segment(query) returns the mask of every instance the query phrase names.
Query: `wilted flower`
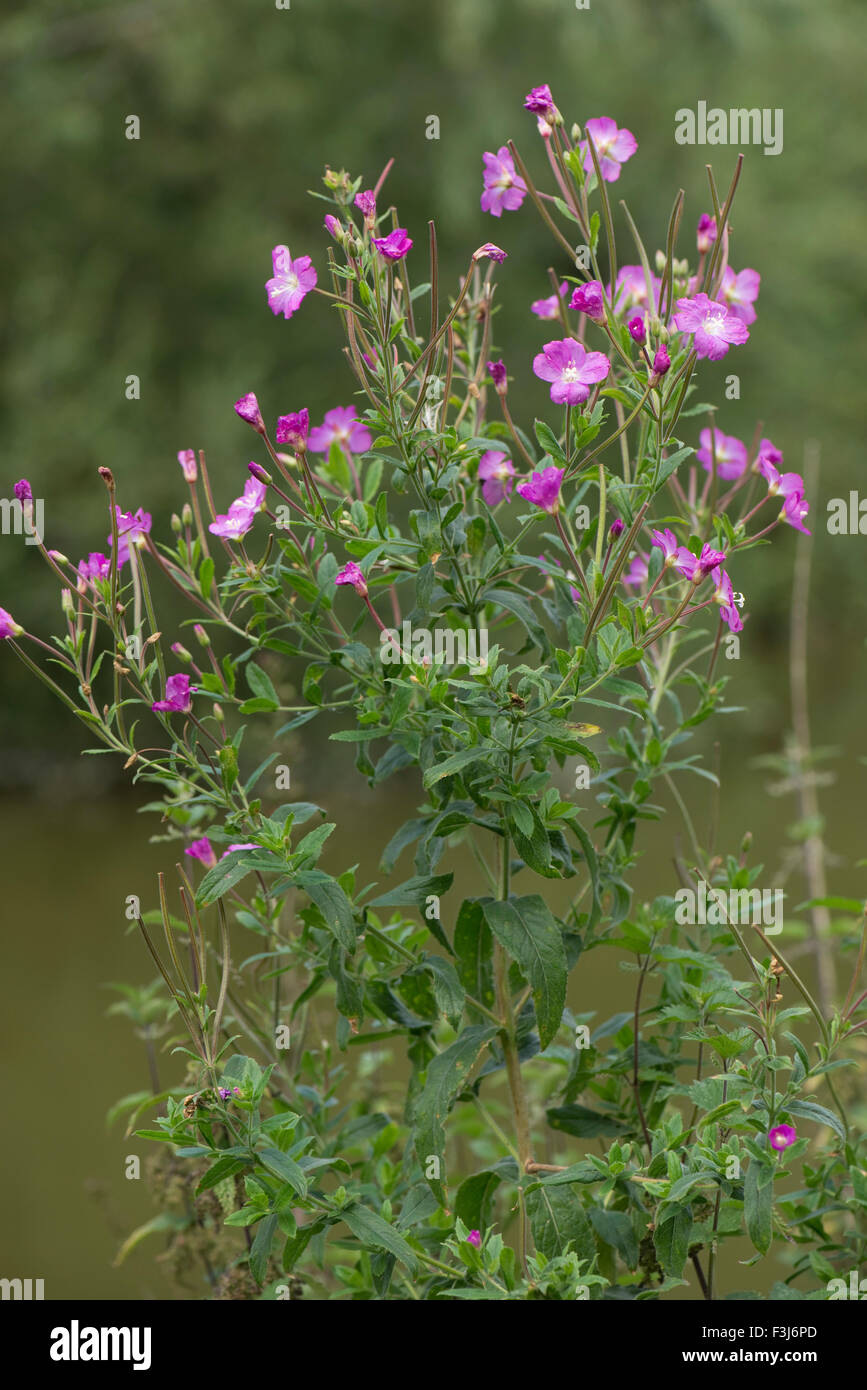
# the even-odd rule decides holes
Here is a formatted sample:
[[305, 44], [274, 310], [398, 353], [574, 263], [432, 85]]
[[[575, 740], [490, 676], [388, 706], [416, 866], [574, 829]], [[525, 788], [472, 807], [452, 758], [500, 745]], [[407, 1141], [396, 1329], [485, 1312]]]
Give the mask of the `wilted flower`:
[[0, 641], [13, 637], [19, 636], [25, 631], [12, 617], [5, 609], [0, 608]]
[[276, 428], [276, 441], [280, 444], [289, 444], [297, 454], [306, 451], [309, 429], [309, 413], [306, 407], [298, 412], [293, 412], [278, 418]]
[[192, 842], [184, 851], [185, 854], [200, 861], [205, 867], [209, 869], [215, 866], [217, 862], [216, 854], [207, 836]]
[[293, 262], [288, 247], [281, 245], [274, 248], [272, 252], [273, 277], [265, 283], [269, 306], [274, 314], [282, 313], [288, 321], [299, 308], [305, 297], [317, 284], [317, 273], [309, 256], [301, 256]]
[[508, 146], [501, 146], [496, 154], [486, 151], [483, 156], [484, 171], [483, 175], [484, 189], [480, 201], [481, 209], [497, 217], [501, 216], [504, 210], [512, 211], [519, 209], [527, 193], [526, 184], [516, 171], [515, 164]]
[[351, 585], [359, 595], [363, 597], [367, 595], [368, 589], [363, 573], [355, 561], [349, 561], [338, 573], [335, 578], [335, 585]]
[[319, 453], [327, 452], [333, 442], [353, 453], [363, 453], [371, 447], [372, 435], [368, 428], [359, 422], [354, 406], [333, 408], [325, 414], [323, 424], [310, 431], [308, 445], [311, 451]]
[[264, 433], [265, 428], [258, 401], [255, 393], [247, 393], [236, 402], [234, 408], [237, 414], [260, 433]]
[[722, 479], [731, 480], [740, 477], [747, 470], [748, 452], [746, 445], [736, 437], [726, 436], [719, 431], [706, 428], [700, 432], [700, 447], [695, 456], [707, 472], [712, 469], [715, 455], [717, 475]]
[[492, 507], [502, 501], [508, 501], [511, 495], [512, 481], [515, 470], [508, 453], [492, 450], [482, 455], [478, 469], [478, 478], [483, 483], [482, 492], [485, 502]]
[[182, 672], [168, 677], [166, 681], [165, 699], [153, 703], [151, 708], [155, 711], [172, 712], [189, 712], [192, 704], [191, 698], [190, 677]]
[[364, 217], [371, 219], [375, 217], [376, 209], [376, 199], [373, 191], [368, 190], [357, 193], [354, 200], [355, 206], [358, 207]]
[[32, 490], [28, 480], [22, 479], [14, 484], [13, 491], [15, 497], [22, 503], [28, 501], [32, 501]]
[[585, 314], [594, 322], [602, 325], [605, 321], [605, 314], [603, 288], [600, 281], [592, 280], [576, 288], [572, 295], [569, 307]]
[[197, 464], [195, 452], [191, 449], [182, 450], [177, 453], [177, 459], [182, 469], [185, 480], [189, 483], [195, 483], [197, 480]]
[[[585, 131], [591, 139], [596, 150], [602, 179], [608, 183], [619, 179], [621, 167], [637, 150], [637, 141], [630, 130], [618, 128], [614, 120], [607, 117], [590, 119], [586, 122]], [[583, 159], [583, 167], [586, 173], [594, 172], [594, 166], [589, 146], [589, 141], [581, 141], [580, 149]]]
[[560, 491], [565, 470], [552, 465], [540, 471], [534, 471], [530, 478], [523, 480], [517, 484], [517, 493], [527, 501], [553, 515], [558, 511]]
[[707, 214], [702, 214], [699, 220], [697, 228], [697, 249], [701, 255], [707, 253], [716, 240], [717, 236], [717, 224], [715, 219]]
[[509, 254], [491, 242], [486, 242], [475, 251], [472, 258], [474, 262], [487, 258], [498, 263], [503, 263]]
[[503, 361], [501, 360], [497, 362], [488, 361], [486, 365], [496, 390], [498, 394], [503, 395], [507, 394], [507, 370]]
[[372, 238], [372, 243], [380, 254], [386, 259], [393, 261], [399, 260], [406, 256], [413, 244], [405, 228], [396, 228], [384, 238]]
[[538, 115], [542, 115], [547, 123], [555, 122], [559, 115], [549, 85], [545, 84], [532, 88], [525, 98], [524, 108]]
[[542, 353], [536, 355], [533, 362], [533, 369], [536, 376], [545, 381], [551, 383], [550, 396], [553, 403], [575, 405], [587, 400], [592, 386], [606, 378], [610, 370], [610, 361], [602, 352], [589, 352], [576, 340], [567, 338], [546, 344]]

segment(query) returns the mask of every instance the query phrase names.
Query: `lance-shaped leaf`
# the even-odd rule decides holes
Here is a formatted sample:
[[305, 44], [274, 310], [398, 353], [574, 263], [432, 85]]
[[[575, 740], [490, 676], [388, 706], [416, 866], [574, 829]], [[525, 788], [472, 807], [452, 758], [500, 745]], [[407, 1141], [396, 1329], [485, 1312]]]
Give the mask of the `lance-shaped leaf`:
[[666, 1208], [664, 1217], [656, 1222], [654, 1233], [654, 1244], [659, 1262], [665, 1273], [675, 1277], [680, 1277], [687, 1259], [693, 1227], [692, 1209], [687, 1205], [676, 1204]]
[[399, 1233], [379, 1215], [359, 1203], [342, 1209], [340, 1216], [356, 1237], [367, 1249], [371, 1246], [388, 1251], [404, 1264], [413, 1273], [418, 1269], [417, 1260], [411, 1248]]
[[482, 900], [482, 907], [485, 918], [493, 934], [524, 972], [532, 988], [541, 1044], [544, 1049], [554, 1038], [561, 1022], [566, 996], [567, 961], [560, 927], [542, 898], [536, 894], [504, 901]]
[[345, 950], [352, 954], [356, 948], [356, 936], [351, 903], [339, 883], [321, 870], [311, 869], [299, 873], [294, 881], [309, 896], [321, 913], [328, 927]]
[[432, 975], [433, 992], [437, 1007], [456, 1030], [459, 1026], [465, 998], [464, 991], [454, 965], [443, 957], [428, 955], [424, 961], [424, 967]]
[[470, 1026], [466, 1029], [453, 1044], [431, 1060], [427, 1068], [425, 1084], [416, 1109], [414, 1146], [425, 1177], [435, 1195], [442, 1205], [446, 1204], [445, 1167], [445, 1120], [454, 1101], [483, 1048], [496, 1035], [495, 1027]]
[[756, 1250], [765, 1255], [770, 1247], [772, 1236], [773, 1179], [774, 1171], [771, 1165], [752, 1159], [747, 1170], [744, 1181], [744, 1210], [747, 1233]]

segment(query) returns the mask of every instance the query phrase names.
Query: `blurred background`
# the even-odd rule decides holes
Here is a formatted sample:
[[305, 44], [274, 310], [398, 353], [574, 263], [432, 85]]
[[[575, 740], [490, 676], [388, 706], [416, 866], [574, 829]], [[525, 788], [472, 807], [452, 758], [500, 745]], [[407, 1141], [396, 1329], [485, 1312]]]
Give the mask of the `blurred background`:
[[[528, 305], [549, 292], [547, 266], [566, 270], [529, 204], [498, 222], [480, 212], [482, 154], [513, 138], [541, 178], [545, 164], [523, 94], [546, 80], [569, 123], [607, 114], [634, 131], [640, 147], [616, 186], [652, 247], [662, 243], [675, 190], [687, 191], [680, 254], [692, 254], [695, 221], [709, 207], [704, 162], [712, 158], [719, 186], [727, 185], [737, 149], [676, 145], [675, 110], [707, 105], [784, 109], [784, 150], [775, 158], [749, 147], [733, 219], [732, 265], [762, 271], [759, 317], [737, 359], [741, 400], [722, 402], [722, 371], [704, 366], [697, 398], [720, 400], [719, 429], [750, 440], [757, 420], [799, 472], [806, 439], [821, 445], [820, 491], [812, 499], [811, 710], [815, 743], [836, 746], [835, 784], [821, 794], [836, 893], [865, 896], [863, 822], [864, 537], [827, 534], [827, 501], [863, 487], [865, 332], [865, 8], [856, 0], [821, 6], [806, 0], [666, 0], [594, 0], [582, 11], [569, 0], [441, 0], [434, 6], [367, 0], [235, 0], [228, 6], [197, 0], [6, 0], [0, 20], [0, 159], [8, 209], [2, 244], [2, 495], [23, 475], [45, 502], [47, 543], [74, 558], [104, 547], [108, 510], [97, 467], [113, 468], [124, 508], [146, 507], [161, 532], [184, 499], [177, 449], [206, 449], [218, 499], [237, 495], [253, 437], [231, 408], [238, 395], [254, 389], [268, 419], [307, 403], [313, 419], [353, 398], [336, 322], [316, 298], [289, 324], [268, 312], [263, 288], [276, 242], [325, 266], [324, 206], [309, 198], [328, 163], [373, 183], [389, 156], [397, 161], [386, 186], [418, 248], [409, 264], [416, 284], [425, 277], [425, 221], [437, 218], [444, 292], [464, 269], [470, 251], [490, 237], [511, 253], [501, 273], [496, 340], [514, 375], [513, 412], [525, 424], [544, 409], [547, 391], [530, 373], [530, 357], [549, 336]], [[152, 894], [155, 872], [175, 857], [145, 838], [157, 828], [135, 815], [146, 796], [125, 786], [114, 760], [78, 756], [86, 741], [72, 718], [0, 650], [0, 816], [4, 927], [0, 1275], [45, 1278], [47, 1297], [165, 1297], [175, 1291], [146, 1245], [117, 1270], [110, 1263], [125, 1232], [154, 1213], [143, 1183], [124, 1181], [122, 1125], [106, 1132], [105, 1113], [116, 1097], [148, 1085], [144, 1056], [122, 1021], [105, 1018], [107, 980], [151, 978], [142, 950], [121, 915], [127, 893]], [[779, 752], [790, 726], [788, 612], [796, 537], [788, 531], [744, 558], [733, 577], [751, 614], [739, 662], [723, 662], [737, 712], [701, 732], [705, 750], [723, 740], [719, 847], [734, 852], [748, 829], [771, 882], [790, 844], [797, 803], [769, 796], [755, 758]], [[373, 871], [381, 844], [416, 804], [413, 778], [393, 778], [375, 797], [315, 722], [292, 752], [293, 792], [348, 814], [363, 799], [369, 843], [355, 825], [334, 841], [333, 864], [360, 859]], [[34, 547], [0, 536], [0, 601], [28, 629], [46, 635], [59, 621], [59, 592]], [[648, 831], [639, 892], [673, 891], [667, 865], [678, 826], [673, 815]], [[589, 997], [619, 1007], [619, 979], [605, 979], [601, 961]], [[125, 399], [127, 376], [140, 377], [140, 400]], [[690, 804], [711, 813], [704, 782]], [[439, 117], [440, 139], [425, 138], [428, 116]], [[126, 139], [127, 117], [139, 117], [140, 139]], [[633, 260], [620, 218], [621, 260]], [[793, 902], [807, 895], [796, 874]]]

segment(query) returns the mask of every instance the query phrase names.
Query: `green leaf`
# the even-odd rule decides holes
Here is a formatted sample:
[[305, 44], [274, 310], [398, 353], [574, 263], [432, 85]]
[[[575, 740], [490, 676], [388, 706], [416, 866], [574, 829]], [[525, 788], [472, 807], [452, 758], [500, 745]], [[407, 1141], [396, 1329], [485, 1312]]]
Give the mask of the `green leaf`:
[[203, 560], [199, 570], [199, 587], [203, 598], [207, 599], [210, 594], [214, 576], [215, 568], [215, 563], [213, 557], [208, 557]]
[[838, 1115], [823, 1106], [811, 1101], [802, 1100], [786, 1101], [785, 1109], [794, 1116], [811, 1120], [831, 1127], [842, 1142], [846, 1142], [846, 1134], [845, 1129]]
[[566, 1186], [555, 1187], [540, 1185], [527, 1194], [526, 1203], [536, 1249], [550, 1259], [563, 1255], [570, 1244], [580, 1260], [589, 1262], [596, 1256], [596, 1246], [592, 1229], [587, 1214], [576, 1193]]
[[760, 1162], [753, 1158], [750, 1162], [744, 1181], [744, 1207], [747, 1232], [756, 1250], [765, 1255], [770, 1247], [772, 1236], [773, 1170], [770, 1164]]
[[543, 451], [551, 455], [552, 459], [559, 463], [565, 463], [565, 456], [562, 447], [550, 427], [543, 421], [537, 419], [534, 424], [534, 431], [538, 442]]
[[680, 1277], [688, 1256], [693, 1226], [692, 1210], [686, 1205], [677, 1205], [674, 1209], [668, 1208], [662, 1220], [657, 1223], [654, 1232], [654, 1244], [659, 1262], [665, 1273], [674, 1277]]
[[279, 1149], [273, 1147], [269, 1147], [260, 1151], [259, 1156], [261, 1162], [267, 1170], [289, 1186], [303, 1198], [307, 1193], [307, 1181], [303, 1171], [295, 1161]]
[[598, 1207], [589, 1207], [588, 1214], [591, 1224], [601, 1239], [616, 1250], [628, 1268], [634, 1269], [638, 1262], [639, 1246], [631, 1220], [625, 1212], [612, 1211]]
[[455, 1201], [455, 1215], [471, 1230], [475, 1229], [482, 1231], [491, 1224], [493, 1196], [502, 1181], [502, 1175], [493, 1170], [487, 1170], [468, 1177], [459, 1187]]
[[356, 950], [356, 935], [351, 904], [340, 884], [329, 875], [318, 869], [310, 869], [299, 873], [294, 880], [311, 899], [319, 909], [327, 925], [342, 946], [351, 954]]
[[424, 909], [428, 897], [433, 896], [439, 897], [450, 888], [453, 880], [453, 874], [449, 873], [444, 875], [416, 876], [372, 901], [368, 906], [414, 906]]
[[215, 1186], [225, 1178], [232, 1176], [248, 1166], [245, 1160], [234, 1157], [220, 1157], [204, 1175], [198, 1184], [196, 1191], [197, 1195]]
[[273, 702], [273, 708], [279, 708], [279, 698], [270, 679], [262, 668], [253, 662], [249, 662], [246, 668], [246, 676], [248, 684], [255, 697]]
[[443, 778], [452, 775], [473, 762], [487, 761], [483, 747], [476, 746], [469, 749], [462, 749], [452, 754], [442, 762], [429, 769], [424, 776], [424, 787], [430, 787]]
[[366, 1248], [370, 1246], [386, 1250], [392, 1254], [414, 1274], [418, 1267], [416, 1258], [411, 1248], [399, 1233], [379, 1215], [359, 1203], [341, 1210], [340, 1216], [356, 1237]]
[[[445, 1156], [445, 1120], [454, 1101], [485, 1045], [494, 1037], [497, 1030], [490, 1026], [472, 1026], [465, 1029], [456, 1041], [428, 1063], [424, 1087], [416, 1108], [414, 1143], [415, 1150], [427, 1182], [442, 1206], [447, 1204]], [[439, 1159], [440, 1178], [428, 1177], [429, 1161], [433, 1158]]]
[[[484, 918], [481, 906], [475, 899], [467, 899], [462, 904], [458, 914], [454, 934], [454, 947], [460, 980], [466, 992], [488, 1008], [493, 1008], [495, 1001], [492, 954], [493, 950], [492, 934]], [[483, 1016], [470, 1003], [468, 1007], [470, 1019], [480, 1022]]]
[[259, 1225], [250, 1251], [249, 1266], [251, 1273], [257, 1284], [261, 1285], [264, 1281], [270, 1255], [272, 1242], [278, 1223], [278, 1215], [271, 1213]]
[[461, 1015], [463, 1011], [465, 996], [463, 988], [454, 965], [448, 960], [439, 956], [428, 955], [423, 963], [433, 978], [433, 993], [438, 1008], [455, 1030], [459, 1028]]
[[565, 1004], [567, 968], [566, 956], [560, 927], [542, 898], [537, 894], [505, 901], [482, 900], [482, 909], [492, 933], [522, 969], [532, 987], [541, 1044], [544, 1049], [554, 1038], [560, 1025]]
[[551, 1108], [546, 1112], [549, 1125], [556, 1130], [581, 1138], [593, 1138], [620, 1135], [623, 1131], [623, 1125], [614, 1117], [598, 1112], [579, 1104], [570, 1104], [564, 1106]]

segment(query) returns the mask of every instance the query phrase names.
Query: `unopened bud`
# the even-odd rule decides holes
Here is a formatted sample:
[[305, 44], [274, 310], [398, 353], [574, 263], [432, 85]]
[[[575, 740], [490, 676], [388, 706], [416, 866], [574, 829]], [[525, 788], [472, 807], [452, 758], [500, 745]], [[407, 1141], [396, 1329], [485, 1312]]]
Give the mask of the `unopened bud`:
[[657, 272], [661, 274], [665, 267], [667, 259], [666, 255], [662, 250], [657, 250], [655, 254], [655, 264]]
[[70, 621], [74, 619], [75, 615], [75, 608], [72, 596], [71, 590], [67, 588], [63, 588], [61, 595], [61, 602], [62, 610], [65, 615]]
[[179, 641], [172, 644], [170, 650], [183, 662], [188, 663], [192, 663], [192, 657], [189, 651]]
[[179, 515], [174, 512], [171, 517], [171, 528], [175, 534], [180, 534], [183, 529], [183, 524]]
[[194, 625], [193, 630], [197, 640], [202, 647], [208, 648], [211, 644], [209, 635], [203, 626], [198, 623]]
[[190, 503], [185, 503], [182, 512], [182, 520], [185, 527], [188, 527], [192, 525], [193, 517], [192, 509]]

